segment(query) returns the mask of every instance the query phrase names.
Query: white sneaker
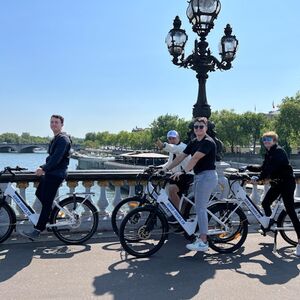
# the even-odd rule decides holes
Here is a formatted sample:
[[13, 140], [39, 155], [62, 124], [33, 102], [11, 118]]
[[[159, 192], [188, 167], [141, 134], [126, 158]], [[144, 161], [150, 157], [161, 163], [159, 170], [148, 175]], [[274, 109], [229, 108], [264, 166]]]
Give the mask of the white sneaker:
[[199, 251], [203, 252], [208, 251], [208, 245], [207, 241], [205, 244], [200, 238], [197, 238], [196, 241], [190, 244], [187, 244], [186, 247], [188, 250], [195, 251]]
[[300, 245], [299, 243], [296, 247], [296, 249], [294, 253], [296, 256], [300, 256]]

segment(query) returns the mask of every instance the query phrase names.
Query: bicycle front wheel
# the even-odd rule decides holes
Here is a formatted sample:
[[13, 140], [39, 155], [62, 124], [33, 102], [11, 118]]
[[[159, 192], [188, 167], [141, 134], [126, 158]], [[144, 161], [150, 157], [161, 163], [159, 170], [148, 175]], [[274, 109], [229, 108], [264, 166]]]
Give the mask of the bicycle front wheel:
[[14, 212], [10, 206], [5, 202], [4, 202], [0, 204], [0, 243], [4, 242], [7, 238], [8, 239], [12, 232], [15, 227], [16, 223], [16, 216]]
[[[286, 229], [279, 230], [280, 233], [283, 239], [288, 243], [294, 246], [298, 245], [298, 238], [290, 218], [287, 214], [285, 210], [283, 210], [280, 214], [277, 221], [278, 227], [284, 228]], [[300, 203], [298, 202], [299, 203], [295, 203], [295, 209], [299, 222], [300, 220]]]
[[119, 235], [121, 244], [125, 251], [130, 254], [139, 258], [148, 257], [152, 255], [156, 252], [162, 247], [164, 243], [167, 238], [168, 230], [168, 223], [165, 217], [156, 207], [152, 206], [143, 206], [145, 207], [140, 207], [133, 210], [127, 214], [121, 224], [120, 229]]
[[57, 238], [67, 244], [81, 244], [91, 238], [96, 231], [98, 226], [98, 213], [96, 207], [88, 200], [84, 200], [83, 198], [77, 197], [75, 198], [71, 197], [66, 199], [65, 199], [58, 204], [62, 207], [61, 208], [55, 207], [53, 211], [50, 219], [50, 223], [57, 225], [52, 228], [53, 232]]
[[207, 208], [211, 213], [227, 226], [223, 226], [215, 219], [210, 214], [208, 217], [209, 219], [208, 224], [209, 244], [212, 249], [220, 253], [230, 253], [235, 251], [240, 248], [245, 241], [248, 233], [248, 223], [247, 218], [243, 211], [239, 208], [232, 204], [226, 203], [219, 203]]
[[118, 234], [119, 236], [119, 224], [124, 215], [125, 215], [132, 210], [138, 207], [140, 207], [144, 205], [149, 203], [149, 201], [144, 197], [136, 196], [132, 196], [134, 197], [129, 197], [124, 199], [117, 204], [112, 212], [111, 217], [111, 222], [113, 230], [117, 236]]

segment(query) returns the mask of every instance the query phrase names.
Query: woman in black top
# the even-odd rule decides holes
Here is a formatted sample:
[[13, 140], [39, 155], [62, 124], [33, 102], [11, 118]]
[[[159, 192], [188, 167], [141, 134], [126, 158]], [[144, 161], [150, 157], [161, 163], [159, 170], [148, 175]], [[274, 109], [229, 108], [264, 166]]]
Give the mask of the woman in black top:
[[298, 237], [298, 244], [296, 250], [296, 255], [300, 256], [300, 222], [295, 211], [294, 202], [294, 192], [296, 185], [292, 167], [289, 163], [286, 152], [277, 144], [278, 140], [278, 136], [275, 132], [271, 131], [265, 133], [262, 138], [263, 143], [266, 150], [266, 154], [262, 166], [247, 166], [247, 170], [256, 172], [260, 171], [259, 180], [271, 180], [271, 186], [262, 202], [262, 203], [266, 216], [271, 216], [271, 205], [279, 195], [281, 195], [286, 211], [292, 222]]
[[187, 146], [183, 153], [179, 154], [168, 168], [170, 169], [176, 166], [185, 158], [190, 154], [192, 157], [188, 164], [182, 172], [176, 172], [173, 176], [175, 180], [183, 173], [193, 170], [195, 174], [194, 179], [194, 189], [196, 209], [198, 220], [200, 237], [193, 243], [185, 246], [190, 250], [201, 251], [207, 251], [208, 249], [207, 237], [208, 227], [208, 221], [206, 208], [211, 194], [217, 185], [218, 179], [215, 163], [216, 159], [216, 145], [212, 138], [206, 134], [207, 130], [207, 118], [197, 118], [194, 123], [194, 132], [196, 136]]

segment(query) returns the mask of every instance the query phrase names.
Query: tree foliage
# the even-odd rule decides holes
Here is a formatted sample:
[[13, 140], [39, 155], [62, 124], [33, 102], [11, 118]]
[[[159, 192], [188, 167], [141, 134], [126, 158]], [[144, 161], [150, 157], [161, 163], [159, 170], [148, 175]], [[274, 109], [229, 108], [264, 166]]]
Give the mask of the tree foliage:
[[280, 113], [276, 119], [275, 126], [276, 131], [279, 135], [279, 138], [282, 144], [285, 144], [290, 146], [295, 147], [299, 146], [300, 142], [300, 91], [293, 97], [288, 97], [284, 98], [282, 103], [279, 107], [280, 109]]
[[[259, 144], [262, 133], [266, 131], [275, 130], [279, 135], [279, 144], [285, 147], [288, 153], [291, 147], [296, 148], [300, 146], [300, 91], [293, 97], [285, 97], [279, 107], [278, 114], [269, 115], [260, 113], [246, 112], [242, 114], [238, 114], [233, 110], [225, 110], [217, 111], [212, 113], [211, 119], [215, 124], [215, 129], [217, 136], [224, 144], [227, 150], [235, 152], [237, 146], [242, 147], [246, 147], [255, 151], [255, 146]], [[111, 133], [107, 131], [99, 132], [90, 132], [86, 133], [85, 138], [81, 139], [72, 137], [73, 143], [83, 145], [90, 148], [97, 148], [100, 146], [112, 146], [135, 149], [153, 149], [155, 141], [159, 138], [163, 141], [166, 141], [166, 135], [168, 131], [173, 129], [178, 131], [183, 141], [187, 142], [187, 135], [191, 121], [183, 119], [176, 115], [167, 114], [158, 117], [144, 130], [128, 132], [123, 130], [118, 133]], [[13, 133], [6, 133], [0, 134], [0, 143], [48, 143], [50, 138], [33, 136], [25, 132], [20, 135]]]

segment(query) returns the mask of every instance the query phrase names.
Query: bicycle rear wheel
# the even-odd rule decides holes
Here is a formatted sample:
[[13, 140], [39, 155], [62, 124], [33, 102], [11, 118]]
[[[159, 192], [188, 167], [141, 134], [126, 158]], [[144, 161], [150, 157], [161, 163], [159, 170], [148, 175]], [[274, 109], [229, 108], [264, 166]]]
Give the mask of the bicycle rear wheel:
[[121, 244], [125, 251], [130, 254], [139, 258], [148, 257], [152, 255], [156, 252], [162, 247], [164, 243], [167, 238], [168, 230], [168, 223], [165, 217], [156, 207], [152, 206], [143, 206], [145, 207], [140, 207], [133, 210], [127, 214], [121, 224], [120, 229], [119, 235]]
[[[58, 204], [62, 207], [62, 209], [55, 207], [51, 214], [50, 221], [51, 224], [56, 224], [57, 226], [52, 227], [53, 232], [57, 238], [67, 244], [79, 244], [83, 243], [92, 237], [97, 229], [98, 225], [98, 213], [96, 207], [88, 200], [84, 200], [83, 198], [77, 197], [75, 199], [71, 197], [66, 199], [65, 199]], [[64, 212], [67, 211], [68, 213]]]
[[132, 196], [134, 197], [129, 197], [124, 199], [117, 204], [112, 212], [111, 217], [111, 222], [113, 230], [117, 236], [119, 233], [120, 222], [124, 215], [125, 215], [132, 210], [138, 207], [140, 207], [144, 205], [149, 203], [149, 201], [144, 197], [136, 196]]
[[16, 216], [13, 210], [6, 202], [2, 202], [0, 205], [0, 243], [1, 243], [8, 239], [12, 232], [15, 227], [16, 223]]
[[[290, 218], [287, 214], [285, 210], [283, 210], [279, 215], [277, 223], [278, 227], [288, 227], [291, 229], [287, 229], [279, 230], [279, 231], [283, 239], [288, 243], [294, 246], [296, 246], [298, 243], [298, 238]], [[295, 203], [295, 209], [297, 216], [300, 222], [300, 203]]]
[[246, 239], [248, 232], [248, 223], [247, 218], [243, 211], [239, 208], [232, 204], [226, 203], [218, 203], [208, 208], [209, 211], [219, 219], [227, 226], [227, 230], [220, 224], [210, 215], [208, 217], [209, 221], [208, 222], [209, 233], [216, 231], [224, 230], [224, 233], [218, 233], [210, 235], [208, 237], [209, 244], [212, 249], [220, 253], [230, 253], [235, 251], [240, 248]]

